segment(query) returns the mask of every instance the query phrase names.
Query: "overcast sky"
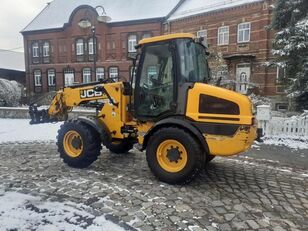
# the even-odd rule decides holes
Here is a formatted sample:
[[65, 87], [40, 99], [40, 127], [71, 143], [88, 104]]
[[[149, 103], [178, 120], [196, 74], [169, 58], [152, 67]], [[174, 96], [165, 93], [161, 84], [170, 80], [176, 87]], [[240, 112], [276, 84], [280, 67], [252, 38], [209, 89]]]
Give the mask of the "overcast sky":
[[30, 23], [33, 18], [46, 6], [47, 2], [49, 2], [52, 0], [1, 0], [0, 11], [0, 49], [14, 49], [18, 48], [17, 51], [23, 51], [23, 44], [23, 40], [22, 36], [19, 32]]

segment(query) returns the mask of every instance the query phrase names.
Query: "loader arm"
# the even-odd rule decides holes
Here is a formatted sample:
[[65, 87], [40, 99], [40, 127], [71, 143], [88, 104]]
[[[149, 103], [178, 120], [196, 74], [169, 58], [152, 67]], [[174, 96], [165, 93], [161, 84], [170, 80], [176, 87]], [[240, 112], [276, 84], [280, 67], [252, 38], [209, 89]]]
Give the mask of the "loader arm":
[[[82, 85], [70, 87], [67, 87], [63, 89], [58, 91], [54, 97], [48, 109], [39, 110], [37, 105], [31, 105], [29, 108], [29, 112], [31, 119], [30, 124], [49, 123], [49, 122], [64, 121], [68, 118], [68, 113], [75, 107], [92, 101], [96, 101], [109, 99], [112, 104], [114, 104], [112, 99], [106, 90], [103, 84], [96, 85], [98, 84], [91, 85], [87, 84], [88, 85]], [[103, 105], [103, 103], [97, 104], [96, 102], [95, 106]]]

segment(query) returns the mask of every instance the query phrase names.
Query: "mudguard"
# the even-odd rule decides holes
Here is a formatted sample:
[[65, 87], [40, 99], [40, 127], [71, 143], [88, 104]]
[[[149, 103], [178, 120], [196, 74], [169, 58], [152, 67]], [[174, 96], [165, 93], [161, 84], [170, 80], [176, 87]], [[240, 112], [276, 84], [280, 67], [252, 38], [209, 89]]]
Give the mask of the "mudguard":
[[205, 152], [209, 154], [209, 149], [205, 139], [204, 138], [201, 132], [188, 120], [182, 117], [175, 117], [171, 118], [167, 118], [160, 121], [155, 124], [148, 132], [144, 137], [144, 141], [142, 146], [142, 150], [145, 150], [149, 139], [153, 133], [157, 131], [159, 128], [166, 127], [174, 126], [185, 129], [185, 130], [189, 131], [192, 135], [196, 137], [202, 146]]
[[99, 121], [96, 117], [87, 116], [80, 116], [76, 119], [88, 125], [97, 131], [100, 135], [101, 140], [102, 142], [105, 146], [109, 143], [111, 142], [111, 138], [110, 133], [107, 127], [103, 122]]

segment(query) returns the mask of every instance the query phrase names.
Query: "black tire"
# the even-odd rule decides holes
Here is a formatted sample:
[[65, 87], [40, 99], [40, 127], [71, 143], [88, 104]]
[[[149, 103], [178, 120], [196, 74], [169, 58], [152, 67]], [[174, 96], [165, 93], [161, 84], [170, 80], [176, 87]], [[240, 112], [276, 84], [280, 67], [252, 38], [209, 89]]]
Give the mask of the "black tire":
[[216, 156], [212, 155], [207, 155], [206, 160], [206, 164], [212, 161]]
[[129, 140], [118, 140], [120, 141], [115, 141], [110, 143], [106, 145], [106, 149], [107, 148], [112, 152], [116, 154], [121, 154], [128, 153], [133, 147], [133, 142]]
[[[169, 127], [160, 129], [153, 134], [150, 138], [147, 147], [146, 152], [146, 156], [149, 167], [154, 175], [160, 180], [167, 183], [172, 184], [185, 184], [191, 182], [200, 172], [204, 166], [206, 156], [202, 147], [195, 137], [188, 132], [182, 129], [174, 127]], [[187, 161], [180, 167], [178, 172], [171, 172], [166, 170], [160, 163], [157, 156], [161, 147], [167, 142], [166, 146], [170, 140], [174, 143], [174, 140], [182, 145], [185, 149], [184, 154], [185, 152], [187, 157], [186, 159]], [[184, 157], [183, 152], [179, 151], [179, 146], [175, 145], [175, 147], [171, 144], [170, 149], [166, 148], [168, 153], [165, 158], [171, 163], [174, 162], [181, 165], [181, 162]], [[167, 157], [174, 154], [174, 149], [176, 153], [178, 162], [174, 160], [170, 160], [171, 157]]]
[[[101, 148], [101, 142], [99, 134], [91, 127], [77, 120], [68, 121], [63, 124], [60, 128], [58, 132], [57, 141], [58, 150], [63, 161], [71, 167], [78, 168], [85, 168], [91, 165], [97, 158], [100, 154]], [[82, 141], [82, 148], [76, 149], [74, 150], [80, 149], [80, 153], [75, 156], [70, 155], [66, 150], [70, 151], [66, 145], [66, 149], [64, 143], [65, 141], [69, 146], [74, 148], [73, 140], [69, 145], [65, 135], [70, 133], [78, 134], [74, 139], [78, 136], [78, 141]]]

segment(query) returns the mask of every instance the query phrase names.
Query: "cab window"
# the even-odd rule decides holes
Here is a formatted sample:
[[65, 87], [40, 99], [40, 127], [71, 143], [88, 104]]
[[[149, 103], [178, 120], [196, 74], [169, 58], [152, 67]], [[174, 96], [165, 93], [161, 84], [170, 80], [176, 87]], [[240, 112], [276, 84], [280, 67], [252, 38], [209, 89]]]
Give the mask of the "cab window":
[[172, 109], [171, 107], [174, 97], [174, 81], [173, 64], [172, 53], [169, 48], [169, 43], [162, 43], [164, 44], [159, 44], [147, 46], [145, 50], [140, 78], [139, 83], [137, 81], [137, 93], [135, 96], [135, 110], [139, 116], [152, 117], [157, 117], [163, 114], [168, 112]]

